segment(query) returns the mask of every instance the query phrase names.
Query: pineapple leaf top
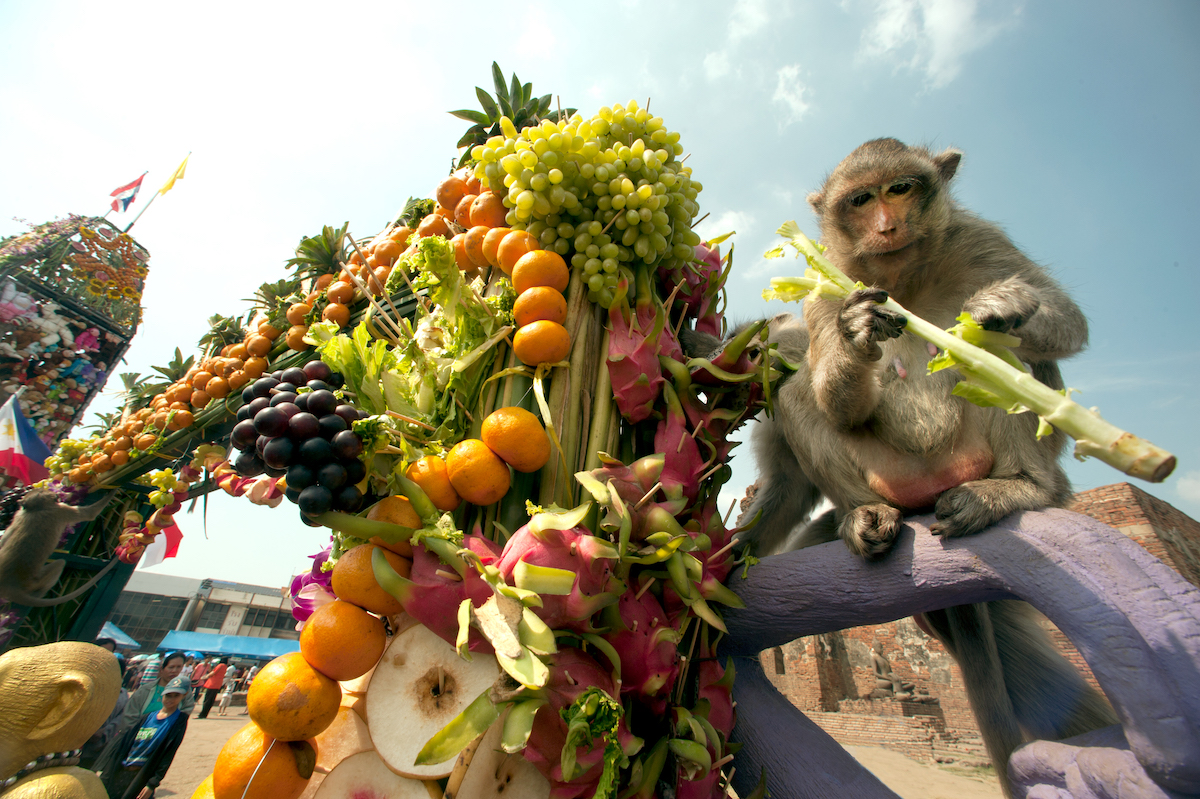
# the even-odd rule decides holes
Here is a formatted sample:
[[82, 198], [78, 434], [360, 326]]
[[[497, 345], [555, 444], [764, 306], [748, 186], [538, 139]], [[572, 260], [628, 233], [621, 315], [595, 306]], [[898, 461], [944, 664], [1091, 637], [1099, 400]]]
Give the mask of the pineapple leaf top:
[[457, 143], [458, 148], [468, 148], [458, 162], [458, 166], [464, 166], [470, 159], [470, 149], [477, 144], [485, 144], [489, 137], [501, 134], [499, 121], [502, 116], [508, 116], [518, 131], [536, 124], [543, 119], [554, 121], [568, 118], [578, 110], [570, 107], [559, 112], [549, 110], [553, 95], [549, 94], [534, 99], [531, 83], [522, 83], [514, 71], [509, 82], [505, 81], [504, 75], [497, 62], [492, 63], [492, 74], [495, 97], [480, 87], [476, 87], [476, 94], [483, 112], [467, 109], [449, 112], [456, 117], [472, 123]]
[[325, 274], [337, 274], [346, 258], [345, 247], [346, 235], [348, 228], [348, 221], [339, 229], [335, 229], [330, 226], [325, 226], [320, 235], [302, 238], [296, 249], [295, 256], [287, 261], [287, 266], [295, 269], [297, 279], [314, 279]]

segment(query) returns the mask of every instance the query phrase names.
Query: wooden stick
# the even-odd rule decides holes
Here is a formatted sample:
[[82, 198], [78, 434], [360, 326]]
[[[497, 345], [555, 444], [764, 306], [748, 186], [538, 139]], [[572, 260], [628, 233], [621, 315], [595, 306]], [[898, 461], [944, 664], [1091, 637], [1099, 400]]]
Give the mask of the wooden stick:
[[387, 415], [391, 416], [407, 423], [423, 428], [432, 432], [437, 429], [427, 424], [389, 409], [386, 411]]
[[[381, 288], [381, 295], [387, 303], [389, 307], [395, 315], [398, 320], [401, 315], [392, 302], [384, 284]], [[354, 239], [349, 233], [347, 237], [354, 248], [359, 254], [361, 259], [363, 257], [362, 253]], [[400, 273], [407, 277], [402, 268]], [[393, 269], [396, 267], [393, 264]]]

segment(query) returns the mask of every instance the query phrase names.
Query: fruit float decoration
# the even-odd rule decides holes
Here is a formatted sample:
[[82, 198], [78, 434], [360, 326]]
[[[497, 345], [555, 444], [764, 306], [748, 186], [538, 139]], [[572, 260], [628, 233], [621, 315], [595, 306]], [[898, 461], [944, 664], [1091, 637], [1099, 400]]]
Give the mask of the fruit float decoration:
[[[226, 744], [198, 795], [296, 797], [305, 791], [322, 799], [372, 792], [397, 796], [493, 796], [519, 785], [518, 796], [575, 797], [725, 796], [733, 752], [732, 668], [716, 654], [724, 629], [719, 606], [739, 603], [723, 583], [742, 564], [717, 498], [729, 472], [730, 433], [767, 403], [774, 373], [758, 326], [742, 331], [709, 358], [687, 358], [678, 341], [683, 326], [722, 334], [723, 285], [732, 258], [693, 232], [701, 185], [683, 163], [679, 135], [635, 101], [607, 106], [590, 116], [556, 109], [495, 69], [496, 98], [480, 91], [484, 111], [454, 112], [472, 122], [460, 167], [371, 238], [358, 242], [345, 225], [302, 240], [291, 262], [294, 278], [262, 286], [248, 328], [217, 316], [200, 363], [182, 362], [162, 392], [57, 466], [60, 478], [101, 489], [121, 477], [93, 453], [128, 437], [142, 458], [165, 452], [188, 432], [225, 418], [226, 432], [199, 464], [234, 494], [237, 480], [270, 480], [305, 524], [330, 528], [331, 544], [293, 584], [295, 616], [302, 621], [301, 650], [265, 666], [250, 687], [250, 724]], [[172, 432], [185, 412], [192, 424]]]

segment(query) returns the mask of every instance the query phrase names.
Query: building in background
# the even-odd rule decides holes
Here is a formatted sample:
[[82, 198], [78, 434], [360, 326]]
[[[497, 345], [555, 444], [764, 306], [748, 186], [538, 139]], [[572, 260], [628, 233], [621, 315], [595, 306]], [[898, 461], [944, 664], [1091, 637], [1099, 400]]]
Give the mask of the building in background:
[[291, 602], [281, 589], [208, 579], [202, 580], [136, 571], [117, 600], [108, 619], [141, 644], [140, 652], [154, 652], [169, 631], [183, 631], [223, 636], [299, 640], [291, 610]]

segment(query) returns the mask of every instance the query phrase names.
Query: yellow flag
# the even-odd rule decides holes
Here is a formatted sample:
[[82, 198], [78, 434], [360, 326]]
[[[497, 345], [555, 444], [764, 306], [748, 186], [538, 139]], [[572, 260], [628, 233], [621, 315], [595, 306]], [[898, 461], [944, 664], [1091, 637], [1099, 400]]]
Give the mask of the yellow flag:
[[177, 180], [184, 178], [188, 159], [190, 156], [190, 152], [170, 178], [159, 190], [159, 194], [165, 194], [172, 188]]

